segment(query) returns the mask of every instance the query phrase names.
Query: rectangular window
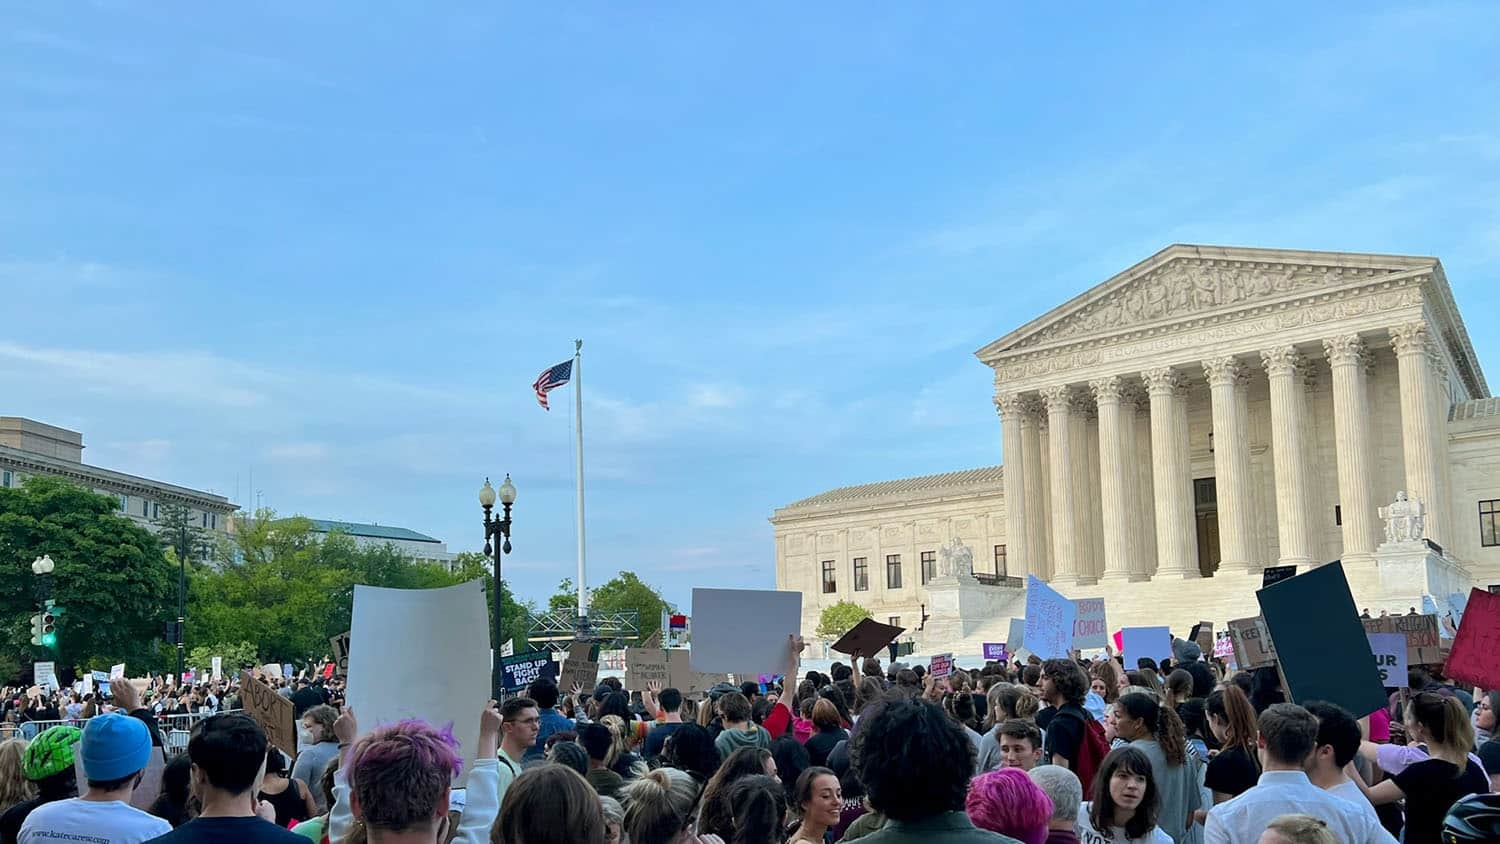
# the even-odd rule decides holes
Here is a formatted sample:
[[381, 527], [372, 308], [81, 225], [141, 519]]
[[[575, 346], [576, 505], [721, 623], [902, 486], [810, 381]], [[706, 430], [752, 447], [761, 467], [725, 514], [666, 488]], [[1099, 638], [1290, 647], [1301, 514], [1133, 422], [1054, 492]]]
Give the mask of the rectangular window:
[[128, 495], [124, 494], [118, 494], [117, 497], [119, 501], [120, 511], [128, 513]]
[[153, 501], [152, 508], [152, 518], [155, 519], [159, 518], [159, 503]]
[[899, 627], [901, 626], [900, 622], [901, 620], [899, 616], [889, 616], [888, 619], [888, 623], [890, 626]]
[[994, 545], [994, 575], [1001, 577], [1007, 576], [1007, 546], [1003, 544]]
[[936, 577], [936, 553], [932, 551], [920, 552], [920, 564], [921, 570], [920, 575], [921, 583], [925, 585]]
[[853, 587], [854, 591], [869, 591], [868, 570], [868, 563], [867, 558], [863, 557], [853, 559]]
[[0, 486], [7, 488], [12, 487], [13, 476], [12, 471], [6, 470], [2, 473], [0, 473]]
[[822, 561], [822, 592], [826, 594], [837, 592], [836, 572], [834, 561], [830, 560]]
[[204, 511], [201, 515], [202, 527], [207, 529], [208, 525], [208, 513]]
[[1335, 505], [1334, 517], [1336, 526], [1341, 526], [1342, 522], [1341, 505]]
[[148, 516], [149, 512], [149, 502], [144, 500], [140, 503], [142, 504], [141, 511], [141, 515], [143, 518]]
[[217, 513], [213, 514], [210, 514], [210, 528], [216, 530], [217, 528]]
[[1500, 519], [1500, 499], [1479, 501], [1481, 545], [1485, 547], [1491, 547], [1500, 545], [1500, 531], [1497, 531], [1497, 519]]
[[886, 577], [888, 589], [899, 589], [902, 587], [901, 564], [901, 558], [899, 554], [886, 556]]

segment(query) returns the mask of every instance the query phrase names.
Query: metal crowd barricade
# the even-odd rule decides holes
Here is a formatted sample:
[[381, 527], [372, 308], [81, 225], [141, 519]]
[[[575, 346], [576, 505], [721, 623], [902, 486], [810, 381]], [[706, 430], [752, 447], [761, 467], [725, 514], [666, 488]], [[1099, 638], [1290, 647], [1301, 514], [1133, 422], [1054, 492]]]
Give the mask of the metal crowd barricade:
[[0, 725], [0, 738], [8, 738], [17, 737], [30, 740], [40, 733], [55, 726], [66, 725], [82, 726], [83, 721], [68, 719], [64, 720], [31, 721], [19, 723], [12, 723], [6, 722]]
[[165, 748], [169, 755], [175, 755], [186, 751], [193, 726], [210, 715], [207, 712], [181, 715], [168, 715], [158, 716], [159, 723]]

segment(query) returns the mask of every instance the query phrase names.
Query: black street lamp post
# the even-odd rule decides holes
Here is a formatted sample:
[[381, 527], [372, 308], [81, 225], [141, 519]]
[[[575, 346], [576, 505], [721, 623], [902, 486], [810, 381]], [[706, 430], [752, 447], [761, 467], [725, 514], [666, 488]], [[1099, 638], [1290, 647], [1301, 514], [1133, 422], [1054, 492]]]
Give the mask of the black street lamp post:
[[[492, 621], [492, 697], [496, 700], [502, 700], [504, 693], [504, 679], [501, 661], [503, 618], [502, 611], [502, 570], [503, 556], [512, 550], [510, 539], [512, 522], [511, 509], [516, 497], [516, 489], [507, 473], [498, 491], [492, 487], [488, 477], [479, 493], [479, 500], [484, 513], [485, 544], [482, 552], [493, 559]], [[498, 499], [503, 509], [500, 519], [493, 516], [492, 509]]]

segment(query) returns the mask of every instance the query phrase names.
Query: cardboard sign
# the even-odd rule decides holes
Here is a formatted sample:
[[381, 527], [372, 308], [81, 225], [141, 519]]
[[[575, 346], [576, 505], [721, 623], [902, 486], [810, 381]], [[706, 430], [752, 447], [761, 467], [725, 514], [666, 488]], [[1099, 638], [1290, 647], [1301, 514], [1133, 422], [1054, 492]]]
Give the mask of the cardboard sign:
[[1268, 629], [1262, 617], [1239, 619], [1228, 622], [1228, 629], [1233, 659], [1241, 670], [1248, 671], [1276, 664], [1277, 659], [1276, 651]]
[[905, 628], [877, 622], [870, 618], [862, 620], [847, 632], [831, 646], [832, 650], [846, 654], [858, 654], [863, 657], [881, 654], [891, 642], [895, 641]]
[[1140, 658], [1149, 658], [1159, 663], [1164, 659], [1170, 658], [1172, 654], [1172, 636], [1168, 627], [1138, 627], [1122, 629], [1122, 655], [1126, 669], [1135, 669]]
[[1214, 634], [1213, 623], [1210, 621], [1201, 621], [1197, 627], [1195, 635], [1191, 637], [1195, 643], [1199, 645], [1201, 652], [1206, 655], [1211, 654], [1214, 646]]
[[265, 730], [269, 743], [295, 759], [298, 744], [295, 720], [295, 706], [291, 701], [248, 672], [243, 672], [241, 676], [241, 697], [243, 709]]
[[1267, 567], [1263, 569], [1262, 589], [1296, 576], [1298, 568], [1294, 565], [1287, 566], [1277, 566]]
[[1008, 662], [1009, 656], [1006, 643], [983, 643], [983, 658], [988, 661]]
[[1009, 630], [1006, 644], [1012, 654], [1017, 653], [1024, 647], [1025, 618], [1011, 618], [1009, 625]]
[[1103, 649], [1109, 640], [1105, 615], [1105, 602], [1103, 598], [1081, 598], [1072, 600], [1076, 610], [1076, 614], [1073, 629], [1073, 648], [1078, 649]]
[[932, 656], [928, 669], [928, 674], [934, 679], [942, 679], [947, 677], [952, 674], [953, 668], [953, 657], [952, 653], [945, 653]]
[[1407, 657], [1407, 643], [1404, 635], [1396, 633], [1367, 633], [1367, 638], [1383, 683], [1386, 688], [1399, 688], [1407, 683], [1408, 662]]
[[785, 670], [789, 657], [788, 637], [801, 631], [801, 591], [714, 589], [694, 588], [692, 614], [694, 621], [691, 661], [694, 670], [702, 672], [722, 672], [753, 676], [763, 673], [775, 673]]
[[1077, 614], [1077, 608], [1074, 603], [1031, 574], [1027, 581], [1024, 641], [1027, 648], [1042, 659], [1067, 658], [1073, 646], [1073, 632]]
[[346, 632], [329, 638], [336, 676], [348, 677], [349, 651], [352, 636], [352, 632]]
[[634, 691], [645, 690], [650, 682], [660, 682], [664, 687], [675, 688], [687, 696], [704, 692], [721, 682], [728, 682], [729, 674], [720, 672], [700, 672], [693, 669], [689, 649], [631, 648], [625, 651], [625, 686]]
[[591, 659], [594, 647], [588, 642], [576, 642], [571, 646], [558, 676], [558, 687], [566, 693], [576, 685], [586, 689], [593, 689], [598, 683], [599, 663]]
[[34, 677], [36, 684], [50, 690], [57, 690], [58, 688], [55, 661], [34, 662]]
[[1343, 706], [1358, 718], [1385, 707], [1387, 700], [1382, 682], [1340, 561], [1334, 561], [1256, 592], [1268, 631], [1276, 643], [1279, 665], [1292, 701], [1323, 700]]
[[556, 680], [559, 675], [558, 664], [553, 660], [550, 651], [532, 651], [507, 657], [501, 657], [504, 687], [507, 692], [518, 692], [524, 690], [533, 682], [544, 677]]
[[677, 649], [669, 650], [669, 662], [671, 685], [685, 695], [692, 695], [704, 693], [719, 683], [728, 682], [730, 678], [727, 673], [717, 672], [699, 672], [692, 667], [689, 649]]
[[1471, 592], [1445, 667], [1445, 674], [1452, 679], [1468, 682], [1485, 689], [1500, 688], [1500, 596], [1475, 588]]
[[1391, 616], [1361, 619], [1366, 633], [1399, 633], [1405, 636], [1407, 647], [1407, 662], [1411, 665], [1438, 665], [1444, 662], [1440, 640], [1438, 617], [1430, 614], [1421, 615]]

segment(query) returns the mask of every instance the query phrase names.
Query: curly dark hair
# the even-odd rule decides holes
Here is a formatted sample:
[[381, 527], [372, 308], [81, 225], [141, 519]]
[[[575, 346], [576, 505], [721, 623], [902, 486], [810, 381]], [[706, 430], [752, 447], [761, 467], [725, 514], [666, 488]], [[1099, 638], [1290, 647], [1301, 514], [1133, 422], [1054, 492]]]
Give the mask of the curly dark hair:
[[851, 766], [866, 789], [871, 804], [890, 818], [903, 822], [919, 820], [952, 811], [963, 811], [971, 773], [976, 763], [976, 748], [962, 728], [934, 703], [903, 696], [892, 696], [874, 704], [864, 715], [851, 744]]
[[1080, 705], [1084, 702], [1090, 690], [1090, 681], [1081, 667], [1075, 662], [1069, 659], [1049, 659], [1043, 663], [1041, 674], [1051, 680], [1055, 691], [1065, 702]]

